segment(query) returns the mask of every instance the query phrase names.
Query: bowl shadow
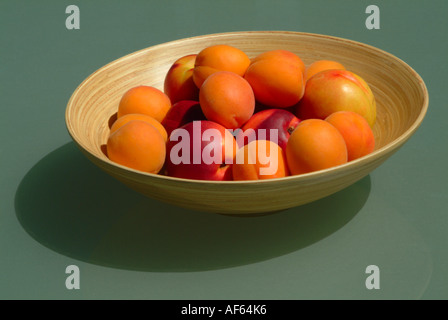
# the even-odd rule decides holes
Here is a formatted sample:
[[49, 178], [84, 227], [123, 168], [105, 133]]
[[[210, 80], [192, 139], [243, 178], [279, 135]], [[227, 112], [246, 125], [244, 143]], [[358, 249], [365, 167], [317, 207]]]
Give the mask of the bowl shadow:
[[43, 158], [25, 175], [16, 192], [15, 205], [17, 218], [28, 234], [41, 244], [59, 253], [84, 262], [121, 269], [160, 272], [184, 272], [210, 270], [239, 266], [266, 260], [293, 252], [317, 242], [337, 231], [350, 221], [361, 209], [369, 196], [371, 185], [370, 175], [351, 186], [330, 196], [312, 203], [272, 214], [247, 217], [232, 216], [198, 212], [173, 206], [140, 195], [100, 170], [84, 157], [74, 143], [70, 142], [55, 150]]

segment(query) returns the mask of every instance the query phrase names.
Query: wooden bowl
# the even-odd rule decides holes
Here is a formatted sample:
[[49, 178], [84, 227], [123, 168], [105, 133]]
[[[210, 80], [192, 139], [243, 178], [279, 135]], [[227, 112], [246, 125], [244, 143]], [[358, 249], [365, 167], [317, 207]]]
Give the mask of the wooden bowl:
[[[420, 76], [407, 64], [393, 55], [371, 46], [344, 39], [322, 35], [295, 32], [267, 31], [214, 34], [172, 41], [135, 52], [112, 62], [96, 71], [80, 84], [71, 97], [66, 110], [66, 125], [71, 136], [80, 149], [93, 163], [131, 188], [149, 197], [178, 206], [215, 213], [242, 214], [272, 212], [305, 204], [332, 194], [354, 183], [371, 172], [402, 146], [418, 128], [424, 118], [428, 105], [428, 95], [426, 87]], [[268, 50], [279, 49], [289, 50], [300, 56], [306, 65], [316, 60], [326, 59], [339, 61], [349, 70], [363, 77], [370, 86], [377, 100], [377, 119], [374, 129], [377, 149], [369, 155], [337, 167], [301, 175], [262, 181], [234, 181], [220, 182], [183, 179], [145, 173], [127, 168], [110, 161], [103, 152], [109, 131], [108, 122], [117, 109], [120, 98], [131, 87], [142, 85], [154, 86], [162, 90], [165, 75], [174, 61], [184, 55], [196, 53], [209, 45], [226, 44], [239, 48], [251, 57]]]

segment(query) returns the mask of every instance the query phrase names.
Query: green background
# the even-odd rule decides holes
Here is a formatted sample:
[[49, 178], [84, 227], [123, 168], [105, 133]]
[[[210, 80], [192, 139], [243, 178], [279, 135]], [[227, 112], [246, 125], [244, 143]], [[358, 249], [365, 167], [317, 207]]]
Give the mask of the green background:
[[[448, 116], [446, 83], [448, 48], [446, 34], [448, 30], [448, 2], [444, 0], [420, 1], [286, 1], [248, 0], [204, 1], [2, 1], [0, 8], [0, 298], [49, 299], [116, 299], [120, 298], [155, 299], [442, 299], [448, 298], [447, 209], [447, 121]], [[429, 110], [421, 127], [402, 149], [368, 176], [349, 188], [322, 200], [273, 215], [242, 218], [194, 212], [163, 204], [136, 194], [95, 167], [77, 150], [66, 131], [64, 115], [66, 104], [75, 88], [90, 74], [107, 63], [131, 52], [161, 43], [186, 37], [220, 32], [249, 30], [291, 30], [332, 35], [367, 43], [394, 54], [412, 66], [424, 79], [430, 94]], [[381, 30], [368, 30], [365, 26], [366, 6], [377, 4], [381, 11]], [[81, 290], [66, 290], [65, 267], [76, 264], [81, 271]], [[81, 30], [67, 30], [65, 8], [72, 4], [78, 5], [81, 13]], [[377, 265], [380, 269], [380, 290], [366, 290], [367, 265]]]

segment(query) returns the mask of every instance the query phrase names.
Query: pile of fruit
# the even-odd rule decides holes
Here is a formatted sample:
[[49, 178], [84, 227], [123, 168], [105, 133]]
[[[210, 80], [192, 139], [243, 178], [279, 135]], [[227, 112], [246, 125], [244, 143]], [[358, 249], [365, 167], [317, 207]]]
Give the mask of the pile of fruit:
[[107, 156], [114, 162], [137, 170], [182, 178], [206, 180], [252, 180], [276, 178], [307, 173], [340, 165], [364, 156], [373, 151], [375, 143], [372, 130], [376, 116], [376, 104], [372, 91], [364, 80], [336, 61], [318, 60], [306, 67], [300, 57], [288, 50], [277, 50], [267, 51], [251, 59], [242, 50], [225, 44], [207, 47], [198, 53], [181, 57], [173, 63], [165, 77], [164, 92], [156, 88], [143, 85], [132, 88], [124, 94], [118, 106], [117, 119], [111, 126], [107, 144]]

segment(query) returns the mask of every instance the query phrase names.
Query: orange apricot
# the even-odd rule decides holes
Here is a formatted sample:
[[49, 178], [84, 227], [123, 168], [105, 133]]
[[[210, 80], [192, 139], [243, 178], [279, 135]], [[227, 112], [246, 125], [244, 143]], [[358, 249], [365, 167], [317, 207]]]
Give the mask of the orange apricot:
[[133, 169], [151, 173], [159, 173], [164, 164], [166, 153], [166, 144], [161, 134], [152, 125], [145, 121], [137, 120], [133, 120], [122, 126], [109, 136], [107, 143], [107, 154], [110, 160]]
[[338, 62], [330, 60], [319, 60], [314, 62], [306, 68], [305, 77], [305, 82], [314, 75], [322, 71], [327, 70], [337, 69], [341, 70], [345, 70], [344, 66]]
[[199, 89], [207, 78], [207, 77], [216, 72], [221, 71], [230, 71], [242, 76], [244, 75], [250, 63], [249, 57], [241, 50], [232, 46], [226, 45], [214, 45], [206, 48], [199, 52], [196, 58], [193, 73], [193, 81]]
[[273, 60], [277, 60], [283, 62], [287, 61], [289, 63], [298, 66], [302, 73], [303, 74], [305, 73], [306, 69], [304, 62], [303, 62], [299, 56], [290, 51], [282, 49], [278, 49], [276, 50], [272, 50], [264, 52], [255, 57], [256, 58], [251, 59], [251, 64], [252, 64], [260, 60], [267, 60], [265, 59]]
[[288, 175], [288, 171], [285, 159], [283, 155], [283, 150], [274, 142], [267, 140], [254, 140], [237, 151], [235, 162], [232, 166], [233, 180], [260, 180], [284, 177]]
[[298, 103], [304, 93], [304, 83], [303, 79], [304, 65], [301, 59], [296, 55], [291, 52], [283, 50], [275, 50], [263, 53], [253, 59], [244, 77], [249, 82], [253, 89], [256, 100], [260, 103], [271, 107], [284, 108], [290, 107]]
[[154, 119], [154, 118], [144, 114], [126, 114], [115, 121], [112, 126], [111, 126], [109, 135], [113, 134], [114, 132], [124, 125], [131, 121], [136, 120], [146, 121], [157, 129], [164, 139], [165, 143], [167, 141], [168, 135], [167, 137], [167, 132], [161, 123]]
[[156, 88], [149, 86], [140, 86], [129, 89], [123, 96], [120, 101], [117, 114], [118, 118], [126, 114], [133, 114], [135, 113], [148, 115], [161, 122], [171, 107], [171, 102], [168, 96], [164, 93]]
[[375, 138], [372, 130], [365, 118], [357, 113], [349, 111], [340, 111], [332, 114], [328, 117], [325, 120], [337, 128], [342, 135], [347, 145], [348, 161], [354, 160], [370, 153], [375, 149]]
[[199, 95], [199, 100], [203, 113], [208, 120], [216, 122], [228, 129], [235, 129], [241, 127], [246, 121], [250, 119], [254, 112], [255, 108], [255, 98], [251, 87], [247, 81], [242, 77], [232, 72], [224, 71], [220, 71], [209, 76], [201, 87]]
[[293, 132], [290, 137], [287, 144], [286, 151], [287, 164], [291, 174], [296, 175], [324, 169], [347, 163], [347, 148], [343, 137], [339, 131], [332, 125], [324, 120], [316, 119], [309, 119], [301, 122]]

